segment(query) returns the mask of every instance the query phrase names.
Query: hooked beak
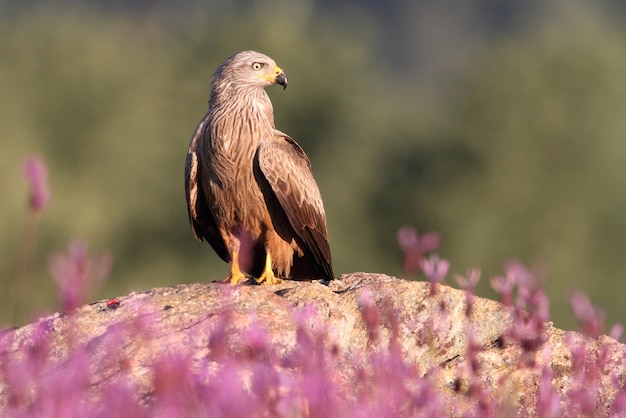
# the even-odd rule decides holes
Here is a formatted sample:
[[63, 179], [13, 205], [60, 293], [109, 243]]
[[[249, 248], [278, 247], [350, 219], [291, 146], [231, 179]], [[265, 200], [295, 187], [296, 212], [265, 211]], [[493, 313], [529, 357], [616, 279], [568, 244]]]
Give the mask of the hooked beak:
[[280, 85], [284, 87], [282, 88], [286, 90], [288, 83], [285, 73], [281, 70], [279, 70], [279, 71], [275, 77], [274, 82], [275, 80], [275, 83]]

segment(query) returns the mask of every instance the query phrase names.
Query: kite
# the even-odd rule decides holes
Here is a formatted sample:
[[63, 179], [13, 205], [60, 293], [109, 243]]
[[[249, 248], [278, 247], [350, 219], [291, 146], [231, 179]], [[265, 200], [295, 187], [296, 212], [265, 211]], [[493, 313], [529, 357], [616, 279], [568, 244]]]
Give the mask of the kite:
[[282, 69], [268, 56], [254, 51], [243, 51], [232, 56], [219, 66], [212, 77], [208, 110], [199, 123], [191, 139], [185, 163], [185, 188], [191, 228], [196, 239], [208, 242], [221, 259], [231, 264], [228, 281], [233, 284], [243, 283], [254, 277], [258, 283], [269, 285], [280, 283], [285, 278], [297, 280], [334, 279], [328, 238], [327, 221], [320, 192], [312, 174], [310, 160], [294, 139], [275, 128], [272, 103], [264, 88], [276, 84], [287, 87], [287, 79]]

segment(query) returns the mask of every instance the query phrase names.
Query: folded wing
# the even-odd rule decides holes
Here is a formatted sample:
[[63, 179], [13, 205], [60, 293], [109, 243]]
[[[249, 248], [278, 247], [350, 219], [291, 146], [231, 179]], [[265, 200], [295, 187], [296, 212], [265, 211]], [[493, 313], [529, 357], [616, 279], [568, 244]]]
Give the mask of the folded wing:
[[[310, 161], [302, 149], [293, 139], [286, 135], [282, 135], [273, 140], [260, 142], [255, 161], [255, 174], [264, 193], [273, 224], [278, 234], [288, 241], [293, 238], [304, 253], [303, 262], [309, 262], [319, 273], [318, 277], [329, 280], [334, 277], [328, 240], [327, 221], [320, 192], [311, 172]], [[294, 260], [294, 270], [298, 270], [298, 260]], [[271, 190], [263, 190], [265, 181]]]

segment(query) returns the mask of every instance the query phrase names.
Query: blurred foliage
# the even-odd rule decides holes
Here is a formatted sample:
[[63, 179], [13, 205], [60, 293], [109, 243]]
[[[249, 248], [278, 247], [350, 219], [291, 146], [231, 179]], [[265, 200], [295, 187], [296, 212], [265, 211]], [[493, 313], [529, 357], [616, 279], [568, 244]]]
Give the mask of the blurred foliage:
[[[443, 233], [442, 256], [451, 259], [453, 273], [475, 266], [483, 267], [482, 295], [491, 296], [487, 282], [509, 257], [548, 266], [548, 286], [557, 325], [572, 327], [564, 296], [566, 289], [581, 288], [607, 309], [609, 323], [626, 317], [619, 295], [626, 292], [625, 272], [626, 144], [626, 39], [625, 30], [609, 12], [615, 1], [595, 5], [525, 6], [512, 26], [481, 24], [499, 14], [484, 0], [480, 8], [424, 6], [425, 2], [398, 2], [390, 13], [348, 1], [325, 5], [311, 0], [285, 1], [274, 0], [202, 5], [191, 3], [177, 9], [164, 4], [140, 10], [107, 10], [103, 7], [27, 5], [16, 9], [0, 3], [0, 122], [3, 151], [0, 155], [1, 292], [6, 299], [27, 216], [25, 183], [20, 174], [25, 155], [38, 152], [48, 161], [53, 203], [42, 219], [42, 232], [28, 298], [20, 312], [22, 323], [33, 309], [54, 309], [54, 289], [46, 267], [48, 253], [65, 247], [72, 237], [84, 237], [94, 250], [107, 249], [116, 257], [112, 278], [95, 298], [108, 297], [162, 285], [219, 279], [229, 271], [207, 245], [195, 242], [189, 228], [184, 198], [183, 167], [188, 139], [205, 110], [213, 68], [236, 51], [253, 48], [269, 54], [286, 70], [290, 83], [288, 90], [268, 89], [274, 103], [277, 126], [297, 139], [309, 155], [326, 204], [336, 272], [373, 271], [401, 275], [400, 252], [395, 241], [396, 229], [405, 224]], [[9, 322], [8, 303], [0, 307], [0, 324]]]

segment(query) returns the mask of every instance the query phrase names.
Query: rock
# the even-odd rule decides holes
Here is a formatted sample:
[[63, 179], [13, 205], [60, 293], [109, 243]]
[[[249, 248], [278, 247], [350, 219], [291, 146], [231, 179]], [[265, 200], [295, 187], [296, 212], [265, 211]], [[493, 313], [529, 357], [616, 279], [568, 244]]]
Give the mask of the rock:
[[[20, 328], [0, 333], [0, 348], [4, 364], [0, 378], [0, 407], [9, 408], [16, 402], [7, 381], [11, 379], [7, 361], [18, 362], [43, 350], [39, 355], [57, 371], [68, 366], [68, 360], [80, 349], [90, 369], [90, 395], [95, 402], [102, 394], [97, 387], [122, 375], [127, 376], [137, 397], [145, 404], [152, 402], [159, 382], [154, 369], [163, 359], [183, 355], [196, 373], [206, 367], [213, 370], [233, 353], [255, 362], [260, 352], [279, 358], [280, 369], [294, 377], [297, 373], [290, 363], [299, 364], [295, 356], [331, 358], [336, 400], [357, 401], [362, 395], [364, 377], [375, 366], [370, 355], [398, 348], [415, 381], [427, 381], [437, 392], [448, 414], [455, 415], [472, 408], [481, 400], [496, 406], [483, 406], [512, 415], [537, 415], [537, 407], [542, 408], [542, 383], [548, 379], [561, 402], [554, 411], [568, 411], [568, 397], [583, 380], [571, 349], [576, 341], [582, 344], [585, 361], [602, 364], [593, 378], [598, 390], [592, 415], [607, 415], [624, 381], [625, 346], [606, 336], [593, 339], [556, 329], [549, 323], [544, 326], [541, 346], [529, 348], [506, 337], [514, 320], [513, 310], [491, 300], [473, 297], [470, 309], [465, 291], [439, 285], [434, 293], [429, 283], [403, 280], [379, 274], [353, 273], [342, 276], [326, 285], [316, 282], [287, 282], [272, 286], [234, 286], [218, 283], [180, 285], [134, 293], [118, 298], [119, 306], [101, 301], [84, 306], [69, 314], [56, 314]], [[311, 404], [295, 416], [314, 416]], [[324, 353], [306, 353], [323, 347]]]

